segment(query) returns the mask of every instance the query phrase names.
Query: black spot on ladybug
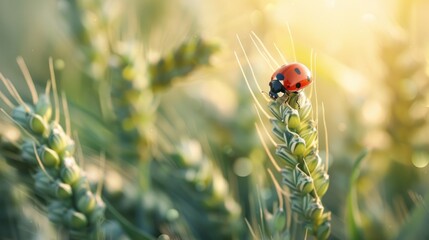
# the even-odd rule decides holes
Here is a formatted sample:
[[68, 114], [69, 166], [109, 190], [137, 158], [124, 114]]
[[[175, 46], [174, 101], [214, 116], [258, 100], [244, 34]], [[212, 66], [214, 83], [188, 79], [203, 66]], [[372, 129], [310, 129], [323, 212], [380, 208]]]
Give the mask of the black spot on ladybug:
[[299, 76], [301, 73], [301, 71], [297, 68], [295, 68], [294, 70]]
[[277, 80], [284, 80], [284, 75], [280, 73], [279, 72], [276, 76]]
[[301, 87], [301, 83], [297, 83], [295, 86], [297, 86], [295, 87], [299, 89]]

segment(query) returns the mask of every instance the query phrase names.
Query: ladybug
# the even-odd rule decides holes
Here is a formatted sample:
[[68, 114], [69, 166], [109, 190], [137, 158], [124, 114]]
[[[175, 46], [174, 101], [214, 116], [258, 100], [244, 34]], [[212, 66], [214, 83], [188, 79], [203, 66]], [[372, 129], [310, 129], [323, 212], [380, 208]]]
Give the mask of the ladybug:
[[290, 64], [286, 64], [282, 66], [273, 73], [271, 80], [269, 84], [270, 88], [269, 96], [274, 100], [278, 98], [278, 93], [282, 92], [282, 93], [286, 94], [287, 93], [298, 92], [307, 86], [312, 82], [310, 70], [304, 65], [300, 63], [292, 63]]

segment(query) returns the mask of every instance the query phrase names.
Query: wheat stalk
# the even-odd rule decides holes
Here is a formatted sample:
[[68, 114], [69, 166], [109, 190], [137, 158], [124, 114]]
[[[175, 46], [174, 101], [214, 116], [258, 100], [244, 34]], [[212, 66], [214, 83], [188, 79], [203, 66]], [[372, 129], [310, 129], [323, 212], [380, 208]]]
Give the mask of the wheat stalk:
[[[182, 140], [176, 151], [168, 155], [168, 161], [157, 161], [155, 167], [159, 169], [159, 173], [156, 177], [157, 183], [167, 190], [167, 192], [175, 202], [190, 225], [197, 239], [235, 239], [240, 231], [242, 224], [240, 220], [241, 209], [228, 190], [230, 186], [216, 165], [213, 164], [202, 152], [200, 144], [194, 140]], [[207, 232], [208, 229], [214, 229], [214, 232]]]
[[205, 40], [200, 37], [193, 37], [184, 42], [173, 51], [169, 53], [158, 61], [149, 65], [148, 67], [151, 78], [151, 84], [154, 89], [170, 86], [173, 80], [178, 77], [183, 77], [189, 74], [198, 68], [205, 65], [209, 65], [209, 60], [213, 53], [217, 52], [219, 47], [215, 44]]
[[[283, 175], [283, 184], [289, 189], [290, 195], [290, 200], [292, 211], [297, 214], [307, 230], [318, 239], [327, 239], [330, 234], [330, 212], [325, 211], [321, 199], [328, 189], [329, 183], [329, 177], [327, 173], [327, 169], [322, 162], [318, 152], [318, 134], [317, 125], [312, 115], [312, 106], [310, 100], [305, 96], [304, 92], [288, 92], [275, 100], [269, 100], [263, 95], [268, 104], [271, 115], [266, 112], [254, 93], [237, 53], [234, 53], [239, 64], [241, 71], [254, 100], [257, 105], [256, 109], [269, 119], [272, 125], [272, 132], [282, 143], [276, 143], [272, 138], [271, 140], [276, 147], [276, 152], [277, 158], [275, 159], [269, 154], [271, 160], [275, 167]], [[261, 55], [273, 70], [278, 63], [270, 53], [256, 34], [252, 33], [251, 37], [253, 42]], [[237, 36], [239, 42], [247, 63], [250, 69], [253, 80], [259, 91], [263, 92], [256, 78], [256, 76], [246, 52], [240, 40]], [[282, 55], [281, 56], [282, 60], [286, 61]]]
[[12, 107], [10, 115], [3, 111], [8, 116], [22, 129], [26, 136], [20, 139], [18, 147], [14, 151], [19, 154], [17, 158], [12, 156], [2, 147], [1, 152], [11, 162], [21, 160], [27, 169], [26, 174], [32, 174], [34, 193], [43, 200], [47, 208], [48, 216], [51, 221], [68, 229], [71, 236], [76, 238], [87, 237], [96, 237], [102, 233], [100, 228], [104, 215], [105, 206], [99, 195], [92, 192], [84, 172], [79, 166], [74, 157], [75, 144], [69, 134], [69, 129], [64, 130], [59, 123], [59, 113], [58, 100], [52, 61], [50, 58], [51, 81], [54, 91], [54, 98], [56, 103], [54, 120], [52, 119], [53, 107], [50, 101], [49, 92], [38, 96], [33, 84], [28, 84], [33, 96], [33, 103], [28, 103], [23, 101], [11, 81], [0, 74], [1, 80], [18, 105]]
[[[112, 35], [118, 29], [107, 29], [106, 26], [85, 24], [87, 12], [95, 13], [103, 21], [112, 22], [108, 15], [104, 16], [93, 5], [85, 8], [85, 1], [69, 1], [70, 7], [68, 13], [76, 17], [70, 19], [69, 23], [75, 40], [84, 50], [85, 57], [89, 60], [88, 66], [99, 66], [87, 68], [96, 82], [106, 85], [108, 89], [104, 96], [109, 96], [101, 102], [112, 102], [108, 106], [108, 121], [112, 126], [116, 135], [118, 158], [133, 167], [137, 166], [139, 181], [133, 182], [139, 184], [139, 197], [144, 206], [138, 205], [133, 213], [137, 219], [139, 210], [144, 211], [145, 219], [143, 228], [151, 232], [166, 232], [161, 229], [165, 222], [169, 221], [174, 228], [179, 228], [182, 223], [178, 220], [174, 222], [167, 219], [159, 219], [167, 215], [157, 210], [172, 204], [168, 201], [158, 201], [148, 204], [144, 204], [150, 202], [154, 195], [161, 196], [152, 186], [152, 175], [157, 175], [159, 170], [150, 168], [152, 156], [151, 148], [156, 141], [152, 132], [156, 121], [157, 100], [155, 94], [155, 89], [171, 86], [172, 79], [189, 74], [201, 65], [208, 65], [209, 57], [218, 49], [215, 45], [199, 38], [190, 38], [170, 53], [164, 56], [156, 62], [150, 63], [145, 57], [144, 47], [134, 43], [142, 41], [134, 39], [125, 39], [117, 42]], [[93, 38], [99, 33], [104, 34], [109, 44], [109, 49], [100, 49]], [[118, 209], [122, 208], [117, 204]], [[97, 72], [92, 71], [97, 68]], [[139, 36], [138, 30], [136, 36]]]
[[329, 177], [318, 153], [317, 132], [316, 124], [312, 117], [312, 107], [310, 102], [303, 92], [299, 93], [291, 93], [269, 103], [269, 109], [273, 117], [271, 120], [273, 127], [272, 133], [283, 143], [276, 145], [276, 153], [279, 165], [284, 166], [281, 171], [283, 176], [284, 184], [290, 189], [292, 209], [303, 221], [307, 229], [315, 236], [319, 239], [327, 239], [330, 233], [330, 212], [325, 212], [321, 199], [328, 189], [329, 183]]

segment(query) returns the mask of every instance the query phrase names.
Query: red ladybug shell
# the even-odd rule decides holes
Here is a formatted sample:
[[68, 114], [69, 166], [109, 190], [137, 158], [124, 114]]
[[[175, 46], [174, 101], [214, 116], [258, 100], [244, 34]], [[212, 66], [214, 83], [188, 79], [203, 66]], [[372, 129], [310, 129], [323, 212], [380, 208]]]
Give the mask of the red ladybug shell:
[[286, 90], [290, 92], [297, 92], [301, 90], [307, 86], [312, 82], [310, 70], [304, 65], [300, 63], [290, 63], [292, 64], [283, 65], [272, 74], [271, 80], [283, 80], [283, 84]]

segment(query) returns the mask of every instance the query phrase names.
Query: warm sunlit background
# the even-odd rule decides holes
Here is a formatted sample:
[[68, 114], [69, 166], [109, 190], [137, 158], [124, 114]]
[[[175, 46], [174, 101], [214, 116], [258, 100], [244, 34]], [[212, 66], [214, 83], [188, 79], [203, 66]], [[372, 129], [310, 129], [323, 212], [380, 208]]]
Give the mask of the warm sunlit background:
[[[421, 0], [372, 1], [300, 0], [237, 0], [200, 1], [194, 0], [128, 0], [124, 1], [87, 1], [88, 13], [85, 24], [93, 27], [93, 39], [97, 39], [95, 44], [101, 53], [109, 47], [108, 38], [131, 55], [144, 56], [142, 61], [154, 62], [192, 36], [200, 36], [219, 45], [219, 50], [210, 58], [210, 66], [202, 67], [185, 78], [176, 79], [170, 87], [154, 92], [153, 109], [154, 121], [148, 132], [153, 136], [152, 152], [156, 158], [185, 142], [192, 141], [183, 151], [196, 155], [203, 154], [218, 165], [229, 185], [229, 190], [241, 208], [241, 219], [252, 219], [257, 195], [271, 203], [277, 199], [266, 169], [271, 167], [253, 123], [259, 122], [252, 97], [239, 68], [236, 53], [247, 75], [251, 77], [250, 66], [254, 70], [256, 79], [265, 91], [269, 91], [268, 82], [273, 71], [253, 41], [257, 35], [276, 60], [283, 65], [283, 57], [288, 61], [298, 61], [312, 67], [317, 95], [312, 97], [313, 108], [318, 109], [319, 135], [321, 157], [329, 156], [330, 187], [323, 200], [325, 207], [332, 212], [332, 239], [347, 239], [346, 198], [349, 191], [349, 179], [354, 162], [360, 153], [369, 149], [369, 153], [360, 166], [360, 175], [356, 185], [360, 225], [366, 239], [421, 239], [429, 236], [429, 231], [424, 225], [428, 222], [429, 144], [429, 27], [429, 1]], [[100, 127], [97, 118], [103, 111], [103, 85], [92, 80], [108, 61], [102, 58], [103, 54], [93, 58], [94, 63], [88, 68], [89, 56], [84, 54], [70, 27], [76, 19], [67, 15], [68, 1], [23, 1], [1, 0], [0, 5], [0, 71], [11, 80], [26, 99], [30, 96], [15, 60], [18, 55], [24, 58], [40, 91], [49, 78], [48, 57], [54, 57], [61, 90], [67, 94], [71, 108], [71, 120], [86, 154], [98, 156], [101, 151], [109, 152], [116, 147], [109, 143], [108, 125]], [[263, 107], [265, 103], [252, 79], [251, 86]], [[251, 238], [245, 226], [239, 236]], [[328, 132], [323, 129], [323, 108]], [[0, 131], [7, 132], [7, 128], [1, 126]], [[0, 91], [5, 92], [4, 86], [0, 84]], [[3, 116], [0, 124], [8, 121]], [[269, 120], [264, 124], [270, 129]]]

